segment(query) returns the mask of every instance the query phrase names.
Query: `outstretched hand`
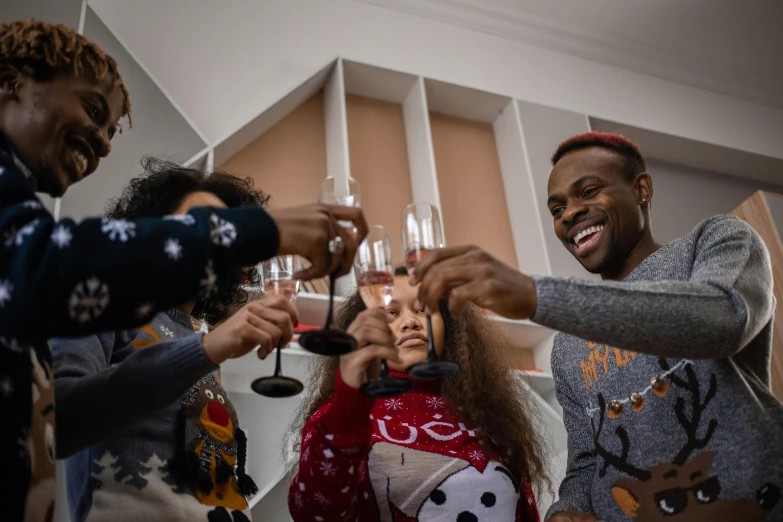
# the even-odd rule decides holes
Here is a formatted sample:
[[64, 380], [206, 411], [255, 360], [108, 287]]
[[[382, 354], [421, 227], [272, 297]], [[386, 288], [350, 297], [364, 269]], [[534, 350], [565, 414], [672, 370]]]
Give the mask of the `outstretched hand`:
[[[310, 267], [294, 275], [293, 279], [308, 280], [332, 274], [339, 276], [347, 274], [351, 269], [357, 248], [367, 234], [368, 226], [362, 210], [360, 208], [314, 204], [303, 206], [269, 210], [268, 212], [278, 227], [279, 239], [278, 255], [299, 255], [311, 262]], [[338, 237], [342, 239], [344, 247], [343, 252], [329, 253], [329, 241]], [[340, 222], [350, 222], [355, 226], [356, 234], [340, 225]]]
[[536, 292], [534, 282], [532, 278], [506, 265], [478, 247], [472, 246], [446, 247], [432, 251], [417, 264], [411, 280], [411, 285], [420, 284], [417, 301], [429, 311], [437, 310], [438, 300], [448, 299], [449, 309], [453, 314], [458, 314], [467, 302], [471, 302], [507, 318], [524, 319], [532, 317], [536, 309]]

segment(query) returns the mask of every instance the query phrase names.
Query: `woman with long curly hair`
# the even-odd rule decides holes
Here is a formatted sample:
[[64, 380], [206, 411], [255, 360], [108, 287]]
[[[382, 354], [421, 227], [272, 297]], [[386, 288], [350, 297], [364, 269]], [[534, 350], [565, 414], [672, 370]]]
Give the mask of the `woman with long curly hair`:
[[[245, 355], [259, 344], [259, 356], [266, 356], [278, 343], [290, 341], [297, 315], [292, 303], [278, 297], [249, 303], [243, 285], [245, 278], [257, 283], [258, 273], [252, 268], [238, 269], [205, 277], [201, 299], [158, 314], [139, 329], [116, 331], [78, 339], [56, 339], [52, 341], [57, 408], [58, 457], [66, 457], [69, 502], [72, 521], [101, 520], [189, 522], [223, 520], [238, 522], [249, 520], [247, 498], [258, 490], [245, 471], [246, 439], [235, 410], [216, 373], [224, 359]], [[171, 215], [188, 222], [187, 210], [196, 207], [264, 207], [269, 197], [252, 187], [252, 181], [216, 171], [208, 176], [197, 170], [149, 158], [143, 163], [147, 174], [133, 179], [108, 212], [108, 217], [119, 222]], [[176, 239], [160, 236], [160, 256], [184, 263], [185, 251]], [[197, 319], [217, 326], [204, 336], [195, 333]], [[216, 240], [231, 229], [218, 221], [215, 225]], [[154, 265], [147, 269], [149, 279], [159, 279]], [[227, 318], [228, 311], [244, 304], [240, 310]]]
[[[472, 306], [466, 307], [458, 317], [450, 315], [444, 302], [432, 317], [433, 330], [428, 332], [423, 310], [416, 308], [416, 287], [411, 286], [404, 267], [396, 271], [391, 304], [386, 310], [366, 308], [357, 292], [349, 298], [339, 312], [335, 323], [358, 339], [358, 350], [339, 358], [319, 358], [314, 369], [314, 386], [295, 420], [296, 446], [300, 447], [298, 470], [289, 489], [289, 508], [294, 520], [427, 521], [539, 521], [533, 490], [550, 486], [544, 466], [545, 445], [534, 427], [535, 411], [527, 391], [514, 380], [501, 333]], [[404, 370], [427, 357], [427, 337], [433, 336], [439, 357], [460, 363], [463, 372], [440, 381], [414, 380], [414, 391], [390, 399], [374, 399], [361, 394], [358, 389], [369, 376], [378, 375], [380, 358], [386, 358], [393, 377], [409, 378]]]

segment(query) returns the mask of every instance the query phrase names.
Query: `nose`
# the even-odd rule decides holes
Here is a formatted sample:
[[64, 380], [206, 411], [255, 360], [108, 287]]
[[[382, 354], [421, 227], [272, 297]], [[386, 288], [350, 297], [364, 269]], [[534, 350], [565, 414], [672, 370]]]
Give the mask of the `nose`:
[[588, 212], [587, 206], [581, 203], [575, 204], [569, 204], [566, 209], [561, 216], [561, 222], [564, 224], [571, 224], [575, 222], [578, 218], [582, 216]]
[[403, 317], [401, 323], [401, 329], [403, 333], [421, 331], [423, 327], [422, 323], [417, 315], [411, 312], [406, 312]]
[[90, 143], [94, 150], [98, 158], [107, 157], [111, 150], [111, 143], [107, 129], [95, 127], [91, 134]]
[[220, 403], [216, 401], [209, 401], [207, 408], [207, 412], [210, 420], [216, 424], [223, 427], [227, 426], [229, 420], [228, 413], [224, 407]]

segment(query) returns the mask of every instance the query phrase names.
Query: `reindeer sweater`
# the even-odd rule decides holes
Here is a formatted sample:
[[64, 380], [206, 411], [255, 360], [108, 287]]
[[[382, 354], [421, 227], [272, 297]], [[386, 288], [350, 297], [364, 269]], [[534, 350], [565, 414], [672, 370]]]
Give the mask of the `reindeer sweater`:
[[26, 167], [18, 160], [8, 139], [0, 132], [0, 322], [0, 510], [2, 521], [45, 520], [54, 513], [55, 483], [55, 408], [48, 337], [88, 334], [139, 325], [153, 317], [156, 311], [190, 301], [213, 291], [217, 275], [272, 257], [279, 243], [277, 228], [268, 213], [256, 207], [233, 209], [196, 209], [176, 219], [142, 219], [137, 221], [86, 219], [77, 224], [69, 218], [56, 222], [35, 195]]
[[769, 255], [760, 237], [744, 221], [731, 217], [713, 217], [699, 224], [690, 234], [667, 245], [648, 257], [622, 282], [601, 282], [543, 277], [536, 280], [538, 307], [533, 321], [564, 332], [557, 335], [551, 359], [558, 399], [563, 408], [568, 438], [568, 464], [557, 502], [548, 511], [547, 518], [559, 511], [576, 510], [590, 513], [605, 521], [677, 521], [746, 522], [783, 520], [783, 405], [771, 395], [769, 370], [774, 302]]
[[[537, 522], [539, 518], [530, 484], [513, 477], [494, 448], [480, 443], [478, 428], [465, 425], [448, 411], [440, 394], [440, 382], [417, 381], [413, 391], [395, 398], [375, 400], [344, 384], [338, 372], [335, 391], [329, 402], [320, 408], [304, 426], [298, 472], [291, 483], [288, 500], [293, 521], [352, 522], [480, 522]], [[397, 377], [410, 378], [402, 373], [390, 372]]]
[[[218, 485], [215, 475], [216, 464], [227, 456], [232, 468], [238, 454], [232, 428], [238, 424], [236, 413], [227, 395], [213, 375], [218, 369], [207, 357], [201, 345], [202, 335], [193, 332], [189, 316], [177, 310], [159, 314], [140, 329], [112, 332], [83, 338], [51, 340], [58, 411], [57, 428], [60, 456], [65, 457], [68, 498], [72, 522], [101, 521], [146, 522], [157, 520], [172, 522], [227, 521], [248, 522], [247, 502], [238, 490], [234, 476]], [[208, 461], [214, 485], [209, 494], [199, 491], [177, 465], [178, 452], [182, 446], [180, 425], [183, 421], [188, 423], [193, 441], [202, 445], [201, 453]], [[183, 402], [194, 398], [203, 408], [186, 420], [182, 416]], [[216, 440], [210, 433], [229, 442], [211, 453], [210, 446]], [[205, 419], [197, 419], [205, 412]]]

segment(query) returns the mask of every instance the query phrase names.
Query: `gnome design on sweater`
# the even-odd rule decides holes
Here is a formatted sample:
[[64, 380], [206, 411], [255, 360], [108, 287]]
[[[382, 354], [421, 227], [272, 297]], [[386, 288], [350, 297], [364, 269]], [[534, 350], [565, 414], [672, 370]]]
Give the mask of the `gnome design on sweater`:
[[30, 346], [29, 351], [33, 369], [31, 427], [29, 440], [24, 442], [29, 455], [31, 466], [31, 478], [25, 513], [25, 522], [52, 522], [54, 515], [55, 439], [54, 428], [54, 394], [51, 367], [46, 361], [40, 361], [34, 348]]
[[194, 489], [199, 500], [206, 505], [222, 506], [234, 510], [243, 510], [248, 506], [242, 496], [248, 497], [257, 492], [257, 487], [251, 478], [245, 474], [246, 446], [247, 441], [244, 432], [239, 428], [237, 414], [225, 391], [218, 383], [214, 375], [210, 374], [193, 386], [182, 401], [181, 438], [179, 461], [190, 479], [194, 481]]
[[465, 460], [449, 455], [444, 455], [418, 450], [384, 442], [378, 442], [373, 445], [368, 458], [369, 477], [376, 497], [382, 522], [394, 522], [402, 520], [454, 520], [470, 522], [492, 521], [501, 522], [513, 522], [516, 518], [519, 489], [510, 472], [500, 463], [489, 460], [481, 470]]

